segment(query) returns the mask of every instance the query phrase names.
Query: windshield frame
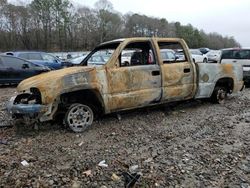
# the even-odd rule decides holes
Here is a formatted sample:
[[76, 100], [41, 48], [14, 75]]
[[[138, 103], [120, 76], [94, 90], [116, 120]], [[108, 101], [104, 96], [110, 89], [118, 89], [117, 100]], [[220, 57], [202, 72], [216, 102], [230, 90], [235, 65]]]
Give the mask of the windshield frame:
[[80, 66], [96, 65], [94, 64], [88, 64], [88, 60], [93, 57], [96, 53], [97, 52], [103, 50], [113, 50], [113, 52], [111, 54], [109, 60], [104, 64], [99, 66], [105, 66], [109, 63], [112, 58], [112, 57], [117, 49], [118, 49], [119, 45], [123, 42], [121, 41], [112, 41], [114, 42], [106, 43], [102, 44], [98, 46], [87, 55], [80, 64]]

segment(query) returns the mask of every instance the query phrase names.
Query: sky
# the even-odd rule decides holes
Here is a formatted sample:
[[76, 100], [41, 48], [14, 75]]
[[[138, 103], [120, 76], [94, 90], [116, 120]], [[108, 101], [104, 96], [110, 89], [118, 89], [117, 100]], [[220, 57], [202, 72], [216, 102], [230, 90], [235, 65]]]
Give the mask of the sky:
[[[190, 23], [195, 27], [203, 30], [207, 33], [212, 32], [216, 32], [225, 36], [232, 36], [244, 47], [250, 47], [250, 0], [149, 0], [108, 0], [113, 4], [114, 10], [125, 14], [129, 12], [137, 13], [159, 18], [166, 18], [170, 22], [174, 22], [179, 21], [180, 23], [185, 25]], [[96, 1], [90, 0], [70, 0], [76, 4], [86, 6], [93, 8]]]

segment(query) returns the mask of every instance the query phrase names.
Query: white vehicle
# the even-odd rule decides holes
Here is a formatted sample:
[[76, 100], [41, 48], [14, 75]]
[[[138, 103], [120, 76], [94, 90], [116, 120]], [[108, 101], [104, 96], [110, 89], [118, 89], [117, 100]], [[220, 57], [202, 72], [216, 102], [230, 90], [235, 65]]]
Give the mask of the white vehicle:
[[70, 59], [70, 62], [75, 65], [79, 65], [87, 55], [82, 55], [84, 56], [80, 56], [75, 58]]
[[170, 49], [161, 49], [160, 51], [162, 60], [164, 61], [162, 62], [172, 62], [177, 60], [175, 59], [178, 59], [176, 55], [175, 56], [175, 51]]
[[121, 59], [121, 64], [124, 66], [129, 66], [131, 62], [131, 58], [134, 52], [135, 51], [126, 51], [122, 54]]
[[210, 50], [210, 51], [206, 53], [207, 57], [208, 57], [208, 61], [213, 62], [218, 62], [220, 60], [221, 52], [220, 50]]
[[206, 55], [201, 53], [199, 49], [190, 49], [190, 52], [194, 62], [199, 63], [203, 63], [201, 62], [206, 63], [208, 62], [208, 59]]
[[223, 64], [227, 63], [228, 64], [241, 64], [243, 68], [243, 78], [245, 82], [246, 83], [250, 83], [250, 47], [248, 48], [234, 48], [222, 49], [222, 51], [220, 61]]

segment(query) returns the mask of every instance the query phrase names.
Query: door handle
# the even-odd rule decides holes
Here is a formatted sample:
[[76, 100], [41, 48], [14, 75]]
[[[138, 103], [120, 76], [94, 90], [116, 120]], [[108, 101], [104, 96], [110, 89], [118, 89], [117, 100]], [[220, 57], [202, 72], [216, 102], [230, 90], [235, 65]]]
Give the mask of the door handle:
[[189, 73], [190, 72], [190, 68], [184, 68], [184, 73]]
[[158, 70], [154, 70], [156, 71], [152, 71], [152, 76], [156, 76], [160, 75], [160, 71]]
[[238, 61], [234, 60], [233, 63], [236, 63]]

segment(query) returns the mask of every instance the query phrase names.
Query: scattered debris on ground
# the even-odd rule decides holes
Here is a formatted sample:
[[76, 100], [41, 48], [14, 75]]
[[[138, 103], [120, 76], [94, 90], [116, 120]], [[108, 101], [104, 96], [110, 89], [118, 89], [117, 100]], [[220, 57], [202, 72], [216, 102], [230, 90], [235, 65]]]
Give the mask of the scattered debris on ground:
[[[250, 186], [250, 91], [248, 87], [244, 92], [231, 96], [223, 105], [215, 105], [205, 101], [189, 101], [176, 106], [154, 108], [145, 110], [138, 110], [120, 115], [118, 118], [114, 115], [104, 117], [100, 120], [95, 122], [93, 126], [85, 132], [80, 134], [73, 133], [62, 126], [54, 123], [48, 123], [41, 125], [37, 131], [33, 127], [17, 124], [12, 127], [0, 127], [0, 187], [46, 187], [122, 187], [130, 185], [137, 187], [227, 187], [238, 188]], [[14, 94], [15, 88], [0, 88], [0, 107], [1, 121], [11, 125], [10, 118], [4, 113], [5, 103]]]

